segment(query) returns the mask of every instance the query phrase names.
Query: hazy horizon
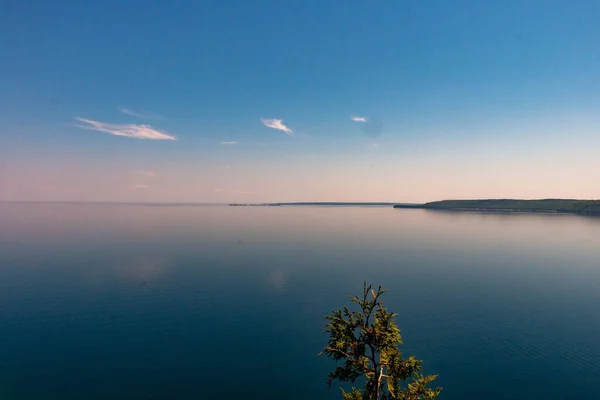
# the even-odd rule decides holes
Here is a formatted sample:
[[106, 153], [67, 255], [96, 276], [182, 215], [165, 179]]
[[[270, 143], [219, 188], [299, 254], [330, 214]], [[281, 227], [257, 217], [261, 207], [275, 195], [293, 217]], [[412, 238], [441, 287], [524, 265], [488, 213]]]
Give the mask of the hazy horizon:
[[[373, 204], [392, 205], [397, 204], [416, 205], [429, 203], [427, 202], [384, 201], [291, 201], [287, 201], [283, 202], [279, 201], [248, 202], [192, 202], [182, 201], [176, 202], [156, 201], [85, 201], [53, 200], [44, 201], [44, 200], [37, 201], [27, 200], [0, 200], [0, 203], [31, 203], [50, 204], [55, 203], [59, 204], [63, 203], [86, 204], [106, 204], [157, 205], [221, 205], [225, 206], [233, 204], [246, 204], [250, 205], [257, 204], [281, 204], [285, 205], [304, 204], [308, 205], [313, 204]], [[476, 200], [569, 200], [598, 200], [600, 199], [546, 198], [518, 199], [511, 198], [480, 198], [476, 199], [443, 199], [433, 200], [430, 202], [443, 201]]]

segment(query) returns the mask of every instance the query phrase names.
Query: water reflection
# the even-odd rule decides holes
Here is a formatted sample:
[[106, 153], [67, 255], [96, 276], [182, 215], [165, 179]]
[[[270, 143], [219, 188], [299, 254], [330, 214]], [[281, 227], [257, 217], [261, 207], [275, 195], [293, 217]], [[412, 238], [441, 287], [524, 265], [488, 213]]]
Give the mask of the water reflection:
[[172, 263], [166, 259], [159, 256], [143, 256], [127, 260], [118, 260], [115, 264], [115, 269], [117, 274], [120, 279], [125, 279], [144, 284], [152, 284], [159, 280], [171, 266]]
[[270, 272], [269, 277], [269, 281], [271, 286], [277, 290], [281, 290], [285, 288], [286, 282], [286, 277], [283, 270], [274, 270]]
[[[227, 398], [277, 398], [282, 392], [290, 399], [339, 399], [339, 393], [323, 384], [329, 367], [315, 356], [323, 345], [323, 315], [347, 302], [349, 293], [358, 291], [364, 278], [389, 289], [385, 302], [398, 315], [408, 351], [426, 360], [427, 372], [439, 373], [445, 400], [498, 400], [515, 396], [560, 400], [568, 398], [593, 398], [599, 392], [600, 328], [600, 219], [561, 215], [449, 213], [385, 208], [231, 207], [80, 205], [40, 205], [0, 205], [0, 391], [21, 399], [56, 398], [170, 398], [176, 390], [180, 398], [223, 398], [222, 387], [227, 387]], [[262, 377], [277, 373], [271, 385], [264, 385]], [[560, 374], [561, 380], [546, 379]]]

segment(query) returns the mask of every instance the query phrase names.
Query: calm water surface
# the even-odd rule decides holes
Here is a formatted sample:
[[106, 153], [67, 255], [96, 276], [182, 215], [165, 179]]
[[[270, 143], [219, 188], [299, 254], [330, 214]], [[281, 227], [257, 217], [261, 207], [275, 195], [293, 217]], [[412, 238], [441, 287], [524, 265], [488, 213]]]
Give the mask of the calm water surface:
[[324, 314], [347, 303], [348, 293], [360, 291], [363, 279], [389, 288], [386, 303], [396, 313], [403, 333], [405, 354], [414, 354], [425, 362], [426, 373], [437, 373], [444, 390], [440, 399], [593, 399], [600, 393], [600, 220], [574, 216], [447, 213], [383, 208], [253, 207], [179, 207], [71, 204], [0, 204], [0, 399], [233, 399], [238, 398], [339, 399], [338, 388], [324, 385], [330, 362], [316, 356], [328, 339], [322, 331]]

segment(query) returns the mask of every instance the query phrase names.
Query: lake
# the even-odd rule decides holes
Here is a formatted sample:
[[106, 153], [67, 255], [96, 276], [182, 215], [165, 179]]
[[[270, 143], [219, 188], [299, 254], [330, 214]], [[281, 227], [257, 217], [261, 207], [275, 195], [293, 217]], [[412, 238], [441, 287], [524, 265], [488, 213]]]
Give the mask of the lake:
[[361, 292], [363, 279], [390, 290], [383, 298], [389, 310], [396, 312], [404, 340], [403, 353], [424, 360], [424, 372], [439, 374], [437, 383], [444, 387], [440, 400], [523, 399], [598, 399], [600, 391], [600, 219], [566, 215], [456, 213], [374, 207], [293, 207], [158, 206], [99, 204], [32, 204], [0, 203], [0, 399], [25, 399], [341, 399], [338, 387], [324, 384], [332, 362], [317, 355], [326, 343], [323, 315], [348, 303], [348, 294]]

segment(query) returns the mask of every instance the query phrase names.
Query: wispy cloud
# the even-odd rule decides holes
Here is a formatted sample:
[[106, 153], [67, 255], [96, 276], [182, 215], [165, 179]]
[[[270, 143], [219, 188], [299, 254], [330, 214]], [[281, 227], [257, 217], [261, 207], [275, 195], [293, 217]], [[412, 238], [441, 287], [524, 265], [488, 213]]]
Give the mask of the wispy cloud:
[[151, 187], [149, 185], [141, 184], [137, 184], [132, 186], [131, 185], [131, 189], [137, 190], [140, 189], [147, 189]]
[[368, 121], [368, 119], [367, 117], [353, 116], [350, 118], [352, 121], [359, 122], [363, 122], [363, 123]]
[[118, 109], [123, 113], [132, 116], [140, 118], [141, 118], [165, 119], [164, 118], [156, 114], [144, 113], [137, 112], [125, 107], [119, 106]]
[[157, 175], [154, 171], [148, 170], [136, 170], [138, 171], [133, 171], [135, 174], [143, 176], [149, 178], [153, 178], [157, 176]]
[[46, 184], [48, 185], [41, 185], [40, 184], [39, 189], [49, 192], [58, 193], [74, 194], [80, 191], [72, 187], [66, 186], [59, 186], [51, 184]]
[[255, 194], [257, 193], [253, 191], [239, 190], [230, 189], [218, 188], [214, 188], [213, 191], [215, 193], [227, 193], [236, 195], [251, 194]]
[[94, 130], [108, 133], [113, 135], [133, 138], [138, 139], [165, 140], [176, 140], [175, 137], [163, 132], [158, 131], [149, 125], [125, 124], [116, 124], [100, 122], [79, 117], [74, 118], [84, 125], [74, 125], [83, 129]]
[[235, 141], [221, 141], [220, 144], [225, 145], [235, 145], [239, 142]]
[[291, 136], [294, 132], [288, 127], [284, 124], [282, 119], [269, 119], [261, 118], [261, 122], [267, 127], [278, 130], [280, 130]]

